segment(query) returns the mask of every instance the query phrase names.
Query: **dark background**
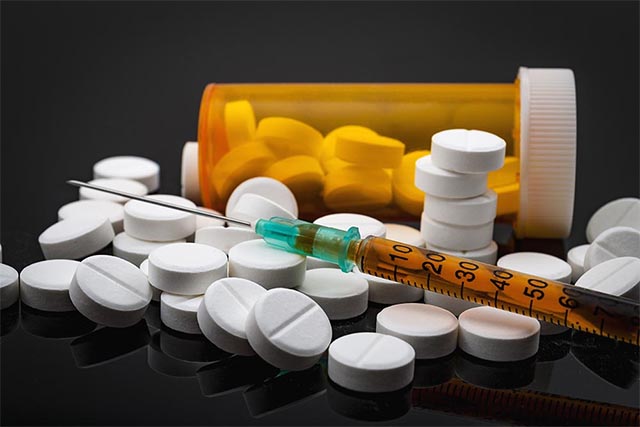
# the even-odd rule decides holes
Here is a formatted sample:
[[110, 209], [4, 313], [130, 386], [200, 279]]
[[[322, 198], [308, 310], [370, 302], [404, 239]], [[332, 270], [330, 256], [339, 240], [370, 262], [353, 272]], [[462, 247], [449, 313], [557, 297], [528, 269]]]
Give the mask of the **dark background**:
[[[63, 184], [69, 178], [90, 179], [92, 163], [104, 157], [125, 154], [146, 156], [159, 162], [162, 169], [161, 193], [179, 192], [180, 152], [184, 141], [195, 140], [201, 91], [208, 82], [511, 82], [519, 66], [572, 68], [576, 74], [578, 109], [578, 162], [574, 225], [567, 247], [584, 243], [586, 221], [599, 206], [614, 198], [639, 195], [639, 79], [639, 2], [472, 2], [239, 3], [117, 2], [1, 2], [1, 234], [4, 262], [18, 269], [41, 259], [36, 236], [55, 220], [58, 207], [77, 198], [77, 191]], [[329, 410], [324, 395], [260, 419], [251, 418], [239, 393], [213, 399], [203, 398], [195, 381], [165, 377], [147, 369], [144, 350], [100, 367], [78, 370], [69, 351], [69, 340], [43, 340], [20, 329], [2, 338], [1, 424], [248, 424], [344, 424], [351, 421]], [[551, 389], [554, 393], [637, 406], [638, 382], [630, 388], [612, 386], [567, 356], [554, 371]], [[471, 424], [470, 418], [448, 417], [437, 412], [414, 410], [394, 423], [415, 424]]]

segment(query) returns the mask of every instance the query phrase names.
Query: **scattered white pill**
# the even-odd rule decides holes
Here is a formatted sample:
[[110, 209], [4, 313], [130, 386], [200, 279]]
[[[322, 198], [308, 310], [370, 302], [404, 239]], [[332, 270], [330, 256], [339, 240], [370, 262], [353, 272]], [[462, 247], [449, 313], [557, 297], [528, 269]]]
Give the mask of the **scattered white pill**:
[[[196, 230], [207, 227], [218, 226], [222, 227], [225, 226], [225, 221], [215, 218], [205, 216], [201, 215], [196, 215]], [[199, 209], [207, 211], [216, 214], [220, 215], [219, 212], [212, 209], [205, 208], [200, 206]]]
[[19, 276], [17, 271], [11, 267], [5, 264], [0, 264], [0, 309], [4, 309], [14, 304], [19, 298]]
[[487, 174], [463, 174], [442, 169], [434, 165], [431, 155], [420, 158], [416, 161], [415, 182], [416, 187], [429, 195], [446, 198], [467, 198], [479, 196], [485, 193], [487, 189]]
[[618, 226], [624, 226], [633, 228], [640, 231], [640, 199], [636, 198], [622, 198], [610, 202], [599, 208], [591, 217], [587, 225], [586, 231], [587, 241], [592, 242], [597, 238], [600, 233], [610, 228]]
[[387, 223], [384, 224], [386, 231], [386, 239], [392, 240], [414, 246], [419, 247], [425, 247], [425, 242], [419, 230], [413, 227], [401, 224]]
[[203, 299], [202, 295], [193, 296], [179, 295], [171, 294], [167, 292], [162, 292], [160, 300], [160, 315], [162, 323], [173, 330], [189, 334], [201, 334], [197, 319], [197, 311]]
[[140, 266], [143, 261], [148, 258], [149, 254], [154, 250], [168, 244], [185, 242], [185, 239], [168, 242], [159, 242], [140, 240], [123, 232], [118, 234], [117, 234], [113, 240], [113, 255], [126, 260], [136, 265]]
[[194, 202], [195, 203], [201, 203], [201, 198], [199, 180], [199, 162], [198, 158], [199, 154], [199, 149], [198, 142], [186, 142], [183, 147], [181, 161], [181, 196]]
[[97, 323], [113, 327], [125, 327], [133, 325], [141, 320], [151, 300], [152, 292], [146, 278], [139, 268], [128, 262], [116, 257], [105, 255], [97, 255], [85, 259], [78, 266], [69, 290], [71, 301], [78, 311], [91, 320]]
[[319, 218], [314, 221], [314, 224], [330, 227], [345, 231], [354, 226], [357, 227], [362, 238], [370, 236], [382, 237], [386, 237], [386, 229], [383, 223], [376, 219], [365, 215], [348, 213], [338, 213], [334, 214], [330, 214]]
[[[142, 240], [159, 241], [170, 241], [182, 239], [194, 233], [196, 229], [196, 219], [194, 214], [184, 212], [135, 200], [131, 200], [124, 205], [124, 228], [127, 234]], [[149, 198], [168, 202], [186, 207], [195, 208], [195, 203], [181, 197], [170, 195], [151, 195]]]
[[251, 346], [258, 355], [269, 363], [281, 369], [294, 371], [307, 369], [315, 364], [330, 344], [332, 335], [331, 325], [324, 311], [309, 297], [299, 292], [289, 289], [278, 288], [269, 290], [258, 299], [247, 315], [246, 326], [246, 335]]
[[165, 292], [181, 295], [202, 295], [211, 283], [227, 275], [227, 257], [221, 250], [205, 245], [194, 243], [175, 243], [155, 249], [149, 256], [149, 282], [155, 287]]
[[371, 275], [358, 273], [367, 280], [369, 285], [368, 296], [369, 301], [380, 304], [393, 304], [413, 302], [417, 301], [423, 298], [423, 289], [402, 284], [389, 280]]
[[259, 298], [268, 291], [256, 283], [246, 279], [229, 277], [217, 280], [206, 291], [203, 301], [198, 310], [197, 319], [200, 329], [206, 338], [219, 348], [230, 353], [248, 356], [255, 354], [248, 341], [245, 326], [248, 313]]
[[[152, 285], [149, 283], [150, 286], [152, 291], [152, 301], [155, 301], [159, 303], [162, 292], [160, 289], [156, 288]], [[146, 275], [144, 276], [148, 278], [148, 269], [149, 263], [148, 259], [145, 259], [140, 265], [140, 270]]]
[[584, 268], [588, 270], [605, 261], [618, 257], [624, 257], [628, 256], [633, 257], [640, 258], [640, 231], [630, 227], [614, 227], [601, 232], [595, 240], [590, 245], [585, 255]]
[[494, 240], [489, 245], [483, 248], [472, 250], [455, 250], [443, 248], [429, 243], [427, 247], [429, 250], [459, 257], [473, 260], [489, 264], [495, 265], [497, 260], [498, 246]]
[[347, 335], [335, 340], [329, 348], [328, 369], [328, 376], [335, 383], [350, 390], [372, 393], [388, 392], [398, 390], [412, 383], [414, 372], [415, 352], [412, 346], [400, 339], [393, 336], [368, 332], [362, 332]]
[[574, 283], [584, 274], [585, 270], [585, 265], [584, 267], [586, 253], [589, 247], [589, 244], [585, 244], [573, 248], [568, 251], [567, 256], [567, 261], [572, 269], [571, 281]]
[[616, 296], [621, 296], [636, 300], [639, 298], [640, 271], [640, 259], [633, 257], [621, 257], [612, 259], [603, 262], [585, 272], [578, 280], [574, 286], [582, 287]]
[[466, 226], [471, 226], [485, 224], [494, 220], [496, 216], [497, 200], [497, 196], [494, 191], [490, 190], [479, 196], [462, 199], [454, 199], [429, 196], [425, 198], [424, 207], [424, 214], [437, 221], [448, 224]]
[[315, 257], [307, 256], [306, 261], [306, 266], [307, 270], [311, 270], [321, 268], [328, 268], [339, 269], [338, 265]]
[[59, 259], [38, 262], [25, 267], [20, 274], [20, 297], [22, 302], [29, 306], [40, 310], [58, 312], [71, 311], [76, 310], [69, 296], [69, 288], [79, 264], [78, 261]]
[[244, 193], [237, 201], [233, 209], [227, 209], [228, 215], [230, 217], [244, 220], [252, 222], [259, 219], [269, 219], [273, 217], [281, 217], [293, 219], [296, 217], [293, 214], [281, 206], [269, 199], [260, 195], [249, 193]]
[[455, 351], [457, 344], [458, 319], [447, 310], [432, 305], [419, 303], [408, 303], [390, 306], [382, 310], [376, 317], [376, 332], [397, 337], [408, 343], [415, 349], [415, 359], [433, 359], [443, 357]]
[[300, 286], [304, 280], [306, 269], [306, 257], [283, 251], [270, 246], [263, 239], [259, 239], [240, 243], [229, 250], [229, 277], [239, 277], [254, 281], [267, 289], [278, 287], [294, 288]]
[[481, 306], [481, 304], [476, 303], [463, 299], [453, 297], [437, 292], [424, 290], [424, 303], [439, 307], [448, 311], [457, 317], [462, 313], [468, 309]]
[[145, 185], [149, 192], [155, 192], [159, 187], [159, 180], [160, 168], [157, 163], [146, 158], [134, 156], [116, 156], [114, 157], [106, 158], [94, 164], [93, 169], [94, 179], [105, 178], [123, 178], [137, 181]]
[[65, 220], [74, 217], [108, 217], [115, 233], [123, 231], [124, 210], [122, 205], [111, 201], [97, 200], [81, 200], [66, 204], [58, 210], [58, 217], [59, 221]]
[[494, 222], [492, 221], [479, 225], [468, 226], [452, 225], [443, 223], [432, 219], [423, 213], [421, 217], [421, 232], [426, 242], [427, 246], [434, 245], [439, 247], [457, 250], [465, 250], [469, 251], [487, 247], [492, 242], [493, 228]]
[[[128, 179], [110, 178], [103, 179], [93, 179], [87, 183], [114, 190], [121, 191], [140, 196], [148, 195], [148, 190], [146, 186], [140, 182]], [[129, 198], [83, 187], [79, 188], [79, 196], [80, 200], [90, 199], [91, 200], [103, 200], [123, 204], [130, 200]]]
[[79, 259], [94, 253], [108, 245], [114, 239], [114, 232], [110, 222], [106, 217], [72, 217], [72, 218], [60, 221], [46, 229], [39, 237], [38, 241], [44, 255], [45, 259]]
[[338, 320], [347, 319], [359, 316], [367, 310], [369, 284], [363, 276], [352, 273], [345, 273], [339, 270], [331, 268], [321, 268], [308, 271], [301, 286], [295, 289], [312, 298], [325, 312], [330, 320]]
[[195, 242], [217, 248], [228, 254], [232, 247], [236, 246], [237, 244], [251, 240], [260, 239], [261, 237], [249, 228], [237, 227], [226, 227], [215, 226], [213, 227], [207, 227], [197, 230], [195, 236]]
[[264, 177], [256, 177], [247, 180], [238, 185], [231, 194], [227, 202], [226, 209], [227, 216], [231, 216], [231, 212], [242, 195], [247, 194], [255, 194], [260, 195], [274, 202], [296, 217], [298, 216], [298, 207], [296, 199], [294, 195], [288, 187], [279, 181], [272, 178]]
[[434, 164], [440, 168], [461, 173], [487, 173], [503, 167], [506, 147], [506, 142], [498, 136], [484, 131], [460, 129], [452, 129], [439, 132], [432, 136], [431, 153]]

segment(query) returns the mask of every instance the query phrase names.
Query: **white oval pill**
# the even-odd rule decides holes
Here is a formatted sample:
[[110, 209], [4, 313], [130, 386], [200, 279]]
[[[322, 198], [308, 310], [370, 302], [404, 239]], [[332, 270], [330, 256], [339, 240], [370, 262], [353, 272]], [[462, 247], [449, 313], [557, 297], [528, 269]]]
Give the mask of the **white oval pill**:
[[69, 219], [63, 220], [49, 227], [39, 236], [38, 240], [45, 259], [79, 259], [94, 253], [108, 245], [114, 239], [114, 232], [110, 222], [106, 217], [74, 217]]
[[229, 212], [228, 216], [231, 218], [236, 218], [252, 222], [259, 219], [269, 219], [273, 217], [280, 217], [294, 219], [294, 215], [281, 206], [269, 199], [260, 195], [249, 193], [245, 193], [240, 197], [231, 211], [227, 210]]
[[160, 315], [162, 323], [173, 330], [189, 334], [201, 334], [197, 319], [197, 311], [203, 299], [203, 295], [191, 296], [179, 295], [171, 294], [167, 292], [162, 292], [160, 299]]
[[20, 293], [21, 301], [29, 306], [40, 310], [58, 312], [71, 311], [76, 310], [69, 296], [69, 288], [79, 264], [78, 261], [59, 259], [38, 262], [25, 267], [20, 274]]
[[463, 173], [487, 173], [503, 167], [506, 147], [506, 142], [498, 136], [484, 131], [460, 129], [451, 129], [436, 133], [432, 136], [431, 153], [434, 164], [443, 169]]
[[81, 200], [66, 204], [58, 210], [58, 219], [59, 221], [76, 217], [108, 217], [115, 233], [119, 233], [123, 230], [124, 210], [121, 204], [109, 201], [97, 200]]
[[[196, 222], [195, 215], [172, 209], [135, 200], [131, 200], [124, 205], [124, 228], [127, 234], [131, 236], [142, 240], [157, 241], [172, 241], [186, 238], [195, 232], [196, 228]], [[181, 197], [170, 195], [153, 195], [148, 197], [152, 199], [156, 199], [191, 208], [196, 208], [194, 203]]]
[[236, 246], [237, 244], [251, 240], [260, 239], [261, 237], [249, 228], [235, 227], [228, 227], [226, 228], [217, 226], [215, 227], [207, 227], [197, 230], [195, 236], [195, 242], [217, 248], [228, 254], [232, 247]]
[[[221, 227], [225, 226], [225, 221], [215, 218], [205, 216], [201, 215], [196, 215], [196, 230], [207, 227], [217, 226]], [[198, 208], [215, 214], [222, 215], [217, 211], [202, 207]]]
[[417, 303], [391, 305], [382, 310], [376, 317], [376, 332], [397, 337], [408, 343], [415, 349], [415, 359], [433, 359], [443, 357], [455, 351], [457, 344], [458, 319], [447, 310], [432, 305]]
[[[155, 301], [159, 303], [162, 292], [160, 289], [156, 288], [152, 285], [149, 283], [150, 286], [152, 291], [152, 301]], [[148, 259], [145, 259], [140, 265], [140, 269], [148, 280], [148, 269], [149, 263]]]
[[624, 226], [633, 228], [640, 231], [640, 199], [636, 198], [622, 198], [610, 202], [599, 208], [592, 216], [587, 224], [586, 233], [587, 241], [592, 242], [597, 238], [600, 233], [610, 228], [618, 226]]
[[586, 253], [589, 247], [589, 244], [585, 244], [573, 248], [568, 251], [567, 256], [567, 261], [572, 269], [571, 281], [574, 283], [584, 274], [585, 270], [585, 265], [584, 267]]
[[471, 301], [450, 296], [436, 292], [424, 290], [424, 303], [442, 308], [452, 313], [453, 315], [458, 316], [468, 309], [481, 306], [482, 305]]
[[585, 257], [584, 268], [588, 270], [605, 261], [618, 257], [624, 257], [628, 256], [633, 257], [640, 258], [640, 231], [630, 227], [614, 227], [601, 232], [595, 240], [591, 244], [587, 250]]
[[328, 369], [328, 376], [335, 383], [350, 390], [372, 393], [388, 392], [398, 390], [410, 384], [413, 380], [415, 352], [411, 345], [400, 339], [392, 336], [376, 333], [362, 332], [347, 335], [335, 340], [329, 348]]
[[365, 278], [354, 273], [345, 273], [339, 270], [331, 268], [321, 268], [308, 271], [301, 286], [295, 289], [312, 298], [325, 312], [330, 320], [338, 320], [347, 319], [359, 316], [367, 310], [369, 285]]
[[[144, 184], [130, 179], [110, 178], [106, 178], [102, 179], [95, 179], [88, 182], [88, 183], [110, 189], [121, 191], [140, 196], [148, 195], [148, 189]], [[129, 198], [100, 191], [84, 187], [79, 188], [79, 196], [80, 200], [88, 199], [93, 200], [103, 200], [123, 204], [130, 200]]]
[[535, 319], [490, 307], [483, 306], [470, 309], [464, 312], [459, 316], [458, 345], [463, 351], [471, 355], [482, 359], [499, 362], [524, 360], [536, 354], [538, 350], [540, 330], [540, 323]]
[[316, 219], [313, 223], [318, 225], [330, 227], [345, 231], [354, 226], [357, 227], [362, 238], [370, 236], [382, 237], [386, 237], [386, 229], [383, 223], [376, 219], [365, 215], [349, 213], [338, 213], [334, 214], [330, 214]]
[[496, 216], [497, 200], [497, 196], [494, 191], [490, 190], [479, 196], [462, 199], [454, 199], [431, 196], [425, 198], [424, 207], [424, 214], [437, 221], [448, 224], [465, 226], [469, 226], [485, 224], [494, 220]]
[[413, 227], [401, 224], [385, 223], [386, 235], [387, 239], [399, 242], [418, 247], [425, 247], [425, 242], [419, 230]]
[[106, 158], [94, 164], [93, 169], [94, 179], [105, 178], [123, 178], [137, 181], [145, 185], [150, 193], [157, 190], [159, 186], [159, 180], [160, 168], [157, 163], [146, 158], [134, 156], [116, 156], [114, 157]]
[[474, 197], [481, 195], [487, 191], [487, 174], [466, 174], [458, 173], [439, 168], [433, 164], [431, 155], [420, 158], [416, 161], [415, 180], [415, 186], [427, 194], [439, 197], [456, 199]]
[[11, 267], [5, 264], [0, 264], [0, 309], [4, 309], [14, 304], [19, 298], [19, 276], [17, 271]]
[[269, 290], [254, 304], [247, 317], [246, 326], [246, 335], [251, 346], [259, 356], [269, 363], [281, 369], [294, 371], [307, 369], [314, 365], [320, 358], [331, 342], [332, 331], [330, 322], [323, 310], [311, 299], [302, 293], [289, 289], [278, 288]]
[[113, 240], [113, 255], [126, 260], [136, 265], [140, 266], [143, 261], [148, 258], [149, 254], [154, 250], [168, 244], [185, 242], [185, 239], [168, 242], [159, 242], [140, 240], [123, 232], [118, 234], [117, 234]]
[[238, 185], [231, 194], [228, 199], [225, 211], [228, 217], [242, 195], [250, 193], [260, 195], [274, 202], [289, 212], [296, 217], [298, 216], [298, 205], [295, 196], [288, 187], [279, 181], [268, 177], [256, 177], [247, 180]]
[[113, 327], [125, 327], [133, 325], [141, 320], [151, 299], [152, 292], [146, 278], [139, 268], [128, 262], [116, 257], [105, 255], [97, 255], [85, 259], [78, 267], [71, 283], [69, 292], [72, 303], [84, 316], [97, 323]]
[[581, 287], [617, 296], [621, 296], [632, 299], [637, 301], [639, 297], [640, 271], [640, 259], [633, 257], [621, 257], [612, 259], [603, 262], [585, 272], [576, 282], [575, 286]]
[[250, 356], [255, 354], [248, 341], [245, 327], [248, 314], [255, 302], [268, 291], [256, 283], [246, 279], [229, 277], [217, 280], [206, 291], [203, 301], [198, 310], [197, 318], [200, 329], [206, 338], [219, 348], [229, 353]]
[[394, 304], [412, 302], [418, 301], [423, 298], [423, 289], [402, 284], [389, 280], [371, 275], [358, 273], [367, 280], [369, 286], [368, 297], [369, 301], [380, 304]]
[[423, 213], [421, 217], [421, 232], [425, 240], [428, 248], [431, 245], [457, 250], [473, 250], [487, 247], [492, 242], [493, 228], [493, 221], [481, 225], [465, 226], [446, 224], [432, 219]]
[[270, 246], [262, 239], [241, 242], [229, 250], [229, 276], [244, 278], [255, 282], [267, 289], [278, 287], [294, 288], [300, 286], [304, 280], [306, 268], [306, 260], [304, 256], [283, 251]]
[[181, 196], [194, 202], [195, 203], [201, 203], [201, 199], [199, 177], [199, 147], [198, 142], [185, 142], [182, 152], [181, 163]]
[[174, 243], [154, 250], [149, 256], [149, 282], [155, 287], [165, 292], [181, 295], [202, 295], [211, 283], [227, 275], [227, 256], [221, 251], [212, 247], [195, 243]]
[[465, 258], [489, 264], [495, 264], [497, 259], [498, 249], [498, 244], [494, 241], [493, 241], [487, 246], [479, 249], [469, 250], [455, 250], [442, 248], [436, 245], [430, 244], [427, 247], [429, 250], [458, 257]]

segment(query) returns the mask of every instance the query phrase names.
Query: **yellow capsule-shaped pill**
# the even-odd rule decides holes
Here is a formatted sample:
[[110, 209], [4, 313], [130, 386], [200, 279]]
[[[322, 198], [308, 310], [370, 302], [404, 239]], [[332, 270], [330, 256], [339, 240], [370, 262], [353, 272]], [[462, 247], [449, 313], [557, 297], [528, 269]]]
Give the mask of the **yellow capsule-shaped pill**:
[[225, 154], [214, 167], [211, 174], [212, 180], [217, 193], [223, 200], [227, 199], [235, 187], [244, 181], [250, 178], [262, 175], [267, 168], [277, 160], [271, 151], [265, 144], [257, 142], [252, 142], [241, 145]]
[[260, 120], [256, 132], [256, 138], [267, 145], [277, 157], [282, 158], [297, 155], [306, 155], [318, 158], [322, 150], [323, 138], [322, 134], [312, 127], [300, 121], [284, 117], [269, 117]]
[[487, 184], [489, 188], [501, 187], [519, 182], [520, 163], [518, 158], [513, 156], [505, 157], [503, 168], [488, 173], [488, 180]]
[[423, 209], [423, 205], [425, 194], [414, 185], [415, 175], [416, 161], [420, 158], [430, 154], [430, 150], [418, 150], [404, 155], [400, 167], [393, 170], [392, 184], [394, 201], [400, 208], [406, 212], [416, 216], [420, 215]]
[[285, 158], [274, 163], [265, 171], [264, 175], [275, 179], [283, 183], [293, 192], [297, 199], [302, 200], [317, 197], [323, 186], [324, 176], [324, 172], [320, 165], [319, 161], [314, 157], [303, 155], [298, 155]]
[[250, 103], [246, 100], [239, 100], [226, 103], [224, 109], [224, 122], [226, 135], [229, 148], [233, 149], [243, 144], [254, 141], [256, 130], [256, 123], [254, 111]]
[[364, 168], [352, 165], [337, 170], [328, 174], [325, 178], [325, 182], [323, 198], [326, 206], [334, 211], [353, 212], [363, 212], [383, 208], [392, 202], [391, 177], [382, 169]]
[[372, 135], [360, 132], [349, 131], [338, 134], [336, 137], [335, 154], [339, 159], [372, 168], [397, 168], [400, 164], [404, 155], [405, 145], [401, 142], [395, 139], [377, 135]]
[[506, 186], [494, 187], [493, 189], [497, 194], [498, 197], [497, 202], [497, 210], [496, 214], [497, 216], [517, 213], [519, 208], [519, 199], [520, 187], [519, 183], [507, 185]]
[[336, 137], [341, 134], [347, 132], [358, 132], [370, 135], [377, 135], [376, 132], [366, 127], [355, 125], [345, 125], [337, 128], [328, 133], [324, 139], [323, 146], [320, 158], [323, 169], [327, 173], [331, 172], [348, 165], [352, 163], [337, 158], [335, 155]]

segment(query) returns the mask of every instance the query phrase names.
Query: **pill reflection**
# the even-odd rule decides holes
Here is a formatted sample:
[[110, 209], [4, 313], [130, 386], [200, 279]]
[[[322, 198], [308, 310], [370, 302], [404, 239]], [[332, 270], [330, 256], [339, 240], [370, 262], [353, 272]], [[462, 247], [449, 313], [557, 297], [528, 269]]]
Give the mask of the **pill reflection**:
[[21, 321], [23, 329], [32, 335], [44, 338], [55, 339], [75, 338], [87, 334], [96, 329], [96, 323], [88, 319], [77, 311], [57, 312], [48, 312], [35, 309], [22, 303], [21, 312]]
[[349, 418], [364, 421], [387, 421], [399, 418], [406, 414], [411, 409], [411, 385], [396, 391], [381, 393], [364, 393], [351, 391], [334, 383], [329, 379], [327, 389], [327, 397], [330, 408], [335, 412]]
[[413, 387], [430, 387], [445, 383], [451, 379], [455, 374], [455, 353], [441, 358], [430, 360], [415, 360], [414, 373]]
[[215, 397], [236, 391], [243, 390], [253, 385], [262, 383], [265, 379], [275, 377], [281, 370], [272, 366], [257, 356], [247, 357], [237, 355], [209, 364], [196, 371], [202, 394], [208, 397]]
[[154, 332], [161, 329], [162, 325], [160, 314], [160, 303], [157, 301], [151, 301], [146, 310], [144, 317], [151, 331]]
[[496, 362], [480, 359], [460, 351], [456, 354], [455, 363], [455, 372], [458, 377], [466, 382], [482, 387], [497, 389], [510, 389], [519, 388], [528, 385], [533, 381], [535, 374], [535, 356], [529, 358], [521, 361], [511, 362]]
[[209, 362], [194, 362], [177, 359], [166, 354], [162, 351], [160, 343], [160, 336], [161, 332], [156, 332], [151, 337], [150, 343], [147, 348], [147, 364], [151, 369], [160, 374], [172, 377], [195, 377], [197, 370], [207, 365]]
[[0, 311], [0, 336], [4, 337], [14, 331], [17, 327], [19, 323], [20, 315], [20, 303], [16, 302], [10, 306]]

